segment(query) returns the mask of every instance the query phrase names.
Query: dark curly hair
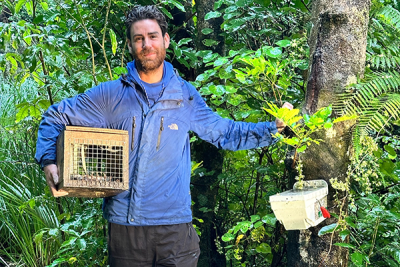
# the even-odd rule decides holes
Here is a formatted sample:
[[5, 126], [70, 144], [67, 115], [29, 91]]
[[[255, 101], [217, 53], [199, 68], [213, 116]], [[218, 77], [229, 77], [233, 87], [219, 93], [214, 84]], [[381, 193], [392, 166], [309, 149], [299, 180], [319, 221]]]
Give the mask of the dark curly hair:
[[167, 31], [168, 24], [167, 24], [165, 16], [163, 14], [156, 6], [152, 5], [147, 5], [149, 6], [136, 6], [127, 13], [125, 23], [127, 29], [126, 33], [127, 37], [130, 41], [131, 35], [130, 30], [132, 24], [138, 21], [146, 19], [152, 19], [156, 20], [160, 27], [162, 32], [163, 37]]

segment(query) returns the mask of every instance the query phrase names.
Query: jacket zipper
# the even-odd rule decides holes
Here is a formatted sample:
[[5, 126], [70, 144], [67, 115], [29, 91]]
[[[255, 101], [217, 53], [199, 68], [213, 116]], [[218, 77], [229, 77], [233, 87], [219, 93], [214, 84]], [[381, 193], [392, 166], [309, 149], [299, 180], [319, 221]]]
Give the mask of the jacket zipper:
[[162, 132], [164, 129], [163, 125], [164, 117], [161, 117], [161, 121], [160, 126], [158, 138], [156, 150], [158, 151], [160, 146], [161, 136]]
[[134, 115], [132, 123], [132, 129], [131, 144], [131, 151], [133, 151], [134, 147], [135, 130], [136, 126], [136, 118]]

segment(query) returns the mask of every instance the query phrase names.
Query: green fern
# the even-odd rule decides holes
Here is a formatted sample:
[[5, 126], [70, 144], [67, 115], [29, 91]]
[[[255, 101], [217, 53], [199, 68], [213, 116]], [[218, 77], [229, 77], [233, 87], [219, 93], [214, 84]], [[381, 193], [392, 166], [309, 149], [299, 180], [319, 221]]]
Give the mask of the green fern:
[[385, 6], [377, 12], [377, 16], [378, 16], [388, 25], [389, 25], [395, 29], [399, 32], [400, 32], [400, 12], [396, 9], [389, 5], [388, 5], [386, 6]]
[[364, 135], [373, 132], [380, 132], [384, 130], [387, 125], [388, 121], [392, 121], [398, 119], [400, 116], [400, 94], [396, 93], [400, 90], [400, 73], [393, 71], [386, 72], [379, 72], [368, 75], [365, 81], [354, 86], [351, 90], [339, 95], [337, 100], [334, 106], [334, 110], [341, 115], [350, 114], [357, 114], [359, 117], [357, 125], [360, 135]]
[[394, 69], [400, 66], [400, 40], [398, 37], [400, 34], [400, 12], [396, 9], [389, 5], [387, 6], [381, 7], [371, 12], [373, 15], [370, 21], [370, 25], [368, 34], [367, 57], [367, 62], [373, 70], [387, 70]]

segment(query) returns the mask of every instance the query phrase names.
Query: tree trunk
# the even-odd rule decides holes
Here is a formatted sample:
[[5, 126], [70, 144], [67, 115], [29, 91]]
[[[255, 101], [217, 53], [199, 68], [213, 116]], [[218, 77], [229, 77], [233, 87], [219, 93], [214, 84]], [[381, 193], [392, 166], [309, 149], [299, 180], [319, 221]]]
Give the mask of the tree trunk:
[[[201, 218], [205, 222], [198, 224], [202, 233], [200, 245], [201, 252], [198, 264], [199, 267], [215, 267], [226, 266], [226, 261], [225, 256], [218, 253], [215, 240], [221, 236], [221, 232], [220, 225], [217, 221], [214, 211], [216, 204], [216, 197], [218, 193], [218, 187], [214, 186], [218, 181], [218, 175], [222, 173], [223, 157], [223, 152], [218, 150], [216, 147], [205, 142], [201, 141], [193, 145], [193, 157], [197, 163], [203, 161], [203, 166], [209, 174], [192, 179], [192, 183], [194, 186], [192, 190], [192, 195], [193, 199], [196, 203], [193, 209], [193, 213], [194, 217]], [[213, 11], [215, 0], [196, 0], [197, 24], [197, 37], [196, 46], [197, 50], [210, 50], [224, 56], [224, 38], [220, 35], [221, 31], [222, 18], [205, 20], [205, 16], [208, 12]], [[211, 39], [219, 41], [218, 45], [212, 47], [208, 47], [203, 44], [203, 39]], [[209, 28], [214, 29], [212, 33], [206, 36], [201, 31], [205, 28]], [[205, 213], [198, 209], [205, 207], [211, 210]], [[202, 73], [206, 70], [201, 68], [198, 72]]]
[[[225, 49], [225, 45], [224, 38], [220, 33], [222, 33], [221, 26], [224, 21], [222, 17], [205, 20], [205, 15], [209, 12], [214, 10], [214, 6], [215, 0], [196, 0], [197, 22], [197, 50], [211, 50], [218, 53], [222, 56], [224, 56]], [[218, 41], [217, 45], [210, 47], [205, 46], [202, 42], [206, 39], [210, 39]], [[213, 29], [213, 32], [207, 35], [204, 35], [201, 30], [206, 28]]]
[[[321, 107], [325, 107], [333, 103], [337, 94], [344, 90], [346, 86], [357, 82], [357, 77], [363, 77], [365, 63], [367, 30], [369, 18], [370, 0], [314, 0], [312, 10], [312, 17], [313, 27], [309, 41], [310, 49], [310, 65], [305, 104], [303, 108], [303, 113], [312, 114]], [[345, 213], [347, 209], [347, 200], [340, 205], [335, 205], [334, 196], [335, 192], [329, 181], [332, 177], [344, 182], [349, 161], [347, 154], [348, 149], [349, 131], [354, 121], [343, 122], [335, 125], [334, 129], [326, 132], [319, 133], [313, 138], [325, 140], [319, 145], [310, 146], [301, 157], [303, 164], [303, 170], [306, 180], [323, 179], [329, 183], [328, 208], [331, 212], [339, 214], [341, 205]], [[319, 237], [318, 232], [323, 226], [338, 222], [336, 218], [331, 218], [316, 227], [298, 231], [289, 231], [289, 241], [287, 251], [288, 267], [308, 266], [326, 266], [339, 267], [348, 265], [348, 250], [332, 244], [342, 241], [336, 233], [331, 241], [331, 234]]]

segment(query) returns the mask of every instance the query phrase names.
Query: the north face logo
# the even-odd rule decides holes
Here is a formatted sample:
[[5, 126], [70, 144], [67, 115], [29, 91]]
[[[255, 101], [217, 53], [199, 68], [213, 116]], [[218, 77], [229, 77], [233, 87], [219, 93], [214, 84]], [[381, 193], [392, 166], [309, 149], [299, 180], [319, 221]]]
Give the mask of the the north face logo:
[[174, 123], [171, 124], [167, 126], [172, 130], [178, 130], [178, 125]]

